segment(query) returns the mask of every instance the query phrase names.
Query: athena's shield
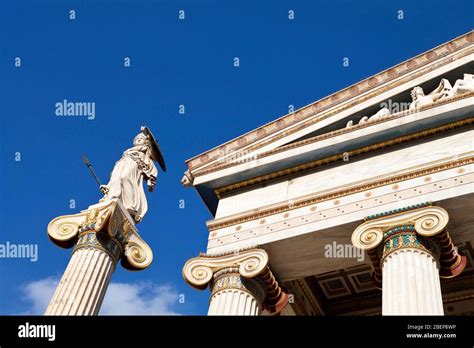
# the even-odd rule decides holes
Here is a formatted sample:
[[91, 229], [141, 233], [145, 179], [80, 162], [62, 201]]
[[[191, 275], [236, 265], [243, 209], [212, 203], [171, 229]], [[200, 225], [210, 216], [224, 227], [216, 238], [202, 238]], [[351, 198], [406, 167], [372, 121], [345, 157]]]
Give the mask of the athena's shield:
[[166, 166], [162, 152], [158, 143], [150, 129], [146, 126], [142, 126], [141, 131], [146, 135], [150, 142], [152, 150], [152, 159], [156, 161], [160, 166], [163, 171], [166, 172]]

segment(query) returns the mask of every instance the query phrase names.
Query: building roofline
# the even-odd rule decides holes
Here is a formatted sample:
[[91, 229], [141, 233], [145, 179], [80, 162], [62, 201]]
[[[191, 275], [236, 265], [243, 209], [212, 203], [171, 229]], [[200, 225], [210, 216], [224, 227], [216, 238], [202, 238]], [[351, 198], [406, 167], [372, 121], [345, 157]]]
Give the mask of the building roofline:
[[291, 113], [282, 116], [257, 128], [191, 158], [186, 161], [187, 169], [191, 171], [204, 166], [218, 159], [224, 154], [230, 151], [234, 151], [256, 143], [265, 138], [303, 121], [321, 112], [337, 105], [360, 94], [367, 92], [378, 87], [383, 84], [407, 74], [414, 70], [418, 69], [446, 56], [462, 49], [474, 43], [474, 30], [468, 32], [444, 43], [373, 75], [305, 106]]

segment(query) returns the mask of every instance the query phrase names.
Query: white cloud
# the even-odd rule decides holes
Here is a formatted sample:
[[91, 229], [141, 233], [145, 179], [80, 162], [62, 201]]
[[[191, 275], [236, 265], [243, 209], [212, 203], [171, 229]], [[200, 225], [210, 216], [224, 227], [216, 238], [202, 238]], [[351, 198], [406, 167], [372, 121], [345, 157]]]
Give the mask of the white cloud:
[[27, 302], [31, 303], [31, 309], [23, 314], [28, 314], [39, 315], [43, 314], [47, 307], [53, 295], [55, 290], [58, 283], [57, 279], [50, 278], [47, 278], [27, 283], [22, 291], [24, 296], [23, 297]]
[[[158, 285], [151, 282], [139, 282], [135, 283], [110, 283], [100, 311], [100, 315], [177, 315], [173, 308], [178, 302], [179, 295], [175, 289], [168, 285]], [[53, 295], [59, 280], [50, 277], [27, 283], [22, 290], [23, 298], [30, 306], [30, 310], [21, 314], [43, 315]]]
[[136, 283], [132, 284], [124, 283], [111, 283], [106, 293], [100, 314], [111, 315], [119, 314], [128, 315], [126, 314], [143, 315], [151, 314], [160, 315], [176, 315], [172, 308], [178, 301], [178, 293], [172, 287], [165, 285], [156, 285], [152, 283]]

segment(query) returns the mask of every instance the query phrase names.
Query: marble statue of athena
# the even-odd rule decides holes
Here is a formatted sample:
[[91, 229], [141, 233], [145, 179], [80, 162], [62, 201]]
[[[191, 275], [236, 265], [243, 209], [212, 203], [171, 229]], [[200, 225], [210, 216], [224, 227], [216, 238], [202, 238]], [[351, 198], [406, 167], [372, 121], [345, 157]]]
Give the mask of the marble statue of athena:
[[136, 222], [140, 222], [146, 213], [148, 208], [147, 202], [143, 186], [143, 180], [146, 179], [149, 191], [153, 191], [156, 181], [157, 173], [157, 169], [153, 162], [151, 143], [146, 134], [142, 132], [133, 139], [133, 147], [125, 150], [120, 160], [116, 162], [111, 175], [109, 183], [101, 186], [101, 191], [105, 194], [101, 201], [106, 201], [117, 198], [121, 200], [124, 206]]
[[[78, 213], [56, 217], [48, 225], [48, 237], [58, 246], [64, 248], [74, 247], [71, 259], [45, 312], [46, 315], [97, 315], [99, 311], [112, 275], [119, 262], [126, 269], [139, 271], [148, 268], [153, 259], [153, 252], [146, 242], [141, 238], [135, 225], [142, 220], [147, 211], [148, 207], [142, 181], [146, 180], [150, 191], [154, 190], [158, 170], [154, 163], [155, 160], [164, 172], [166, 167], [159, 145], [148, 127], [144, 126], [133, 141], [133, 146], [125, 151], [119, 161], [116, 162], [107, 185], [101, 185], [100, 189], [104, 195], [100, 202], [92, 205]], [[84, 162], [91, 169], [86, 157]]]

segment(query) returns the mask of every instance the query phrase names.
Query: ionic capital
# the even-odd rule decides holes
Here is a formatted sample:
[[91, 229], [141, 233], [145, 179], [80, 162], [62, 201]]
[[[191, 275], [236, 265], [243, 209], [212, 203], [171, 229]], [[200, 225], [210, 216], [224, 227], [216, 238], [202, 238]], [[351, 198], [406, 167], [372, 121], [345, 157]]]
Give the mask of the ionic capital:
[[135, 270], [139, 270], [147, 268], [151, 263], [153, 258], [153, 254], [151, 249], [148, 245], [140, 236], [130, 215], [118, 199], [105, 202], [93, 205], [77, 214], [61, 216], [54, 218], [48, 225], [48, 235], [55, 244], [63, 248], [70, 248], [74, 245], [74, 251], [86, 248], [93, 248], [101, 250], [107, 253], [113, 260], [115, 264], [120, 260], [124, 268]]
[[445, 278], [453, 277], [461, 273], [466, 265], [467, 259], [454, 246], [447, 230], [449, 215], [447, 211], [441, 207], [433, 206], [429, 203], [423, 203], [403, 208], [396, 209], [366, 217], [366, 221], [357, 227], [352, 234], [352, 244], [368, 253], [374, 270], [373, 279], [375, 285], [381, 288], [382, 280], [382, 269], [384, 261], [390, 254], [409, 249], [422, 253], [430, 254], [439, 264], [440, 277]]
[[440, 207], [428, 205], [430, 203], [424, 203], [404, 208], [391, 210], [383, 213], [372, 215], [366, 218], [366, 221], [357, 227], [352, 234], [352, 244], [361, 249], [368, 251], [376, 248], [381, 245], [384, 238], [384, 233], [395, 227], [396, 228], [406, 226], [413, 226], [415, 232], [424, 237], [431, 237], [440, 234], [445, 230], [449, 220], [449, 216], [446, 210]]
[[[263, 286], [264, 299], [262, 301], [265, 308], [274, 313], [280, 312], [288, 303], [288, 295], [282, 289], [273, 275], [268, 265], [269, 261], [268, 254], [262, 249], [257, 248], [221, 255], [210, 255], [202, 254], [187, 261], [183, 268], [182, 274], [187, 283], [193, 287], [200, 290], [206, 289], [210, 285], [213, 294], [221, 289], [219, 287], [238, 286], [237, 278], [241, 277], [243, 281], [248, 280], [252, 280]], [[248, 290], [251, 283], [247, 282], [245, 286]], [[260, 297], [257, 293], [253, 295]]]
[[252, 249], [244, 251], [217, 256], [210, 256], [203, 254], [187, 261], [183, 268], [183, 276], [187, 283], [193, 287], [201, 290], [206, 289], [214, 274], [218, 271], [227, 268], [237, 268], [240, 275], [245, 278], [252, 278], [261, 274], [265, 271], [269, 260], [268, 255], [263, 249]]

